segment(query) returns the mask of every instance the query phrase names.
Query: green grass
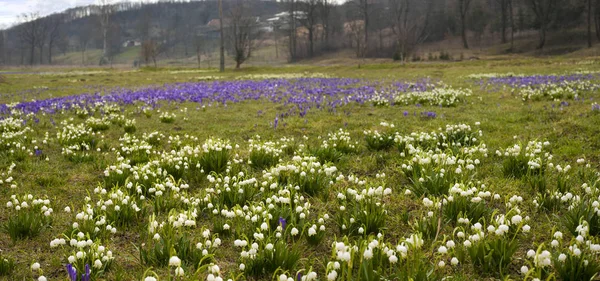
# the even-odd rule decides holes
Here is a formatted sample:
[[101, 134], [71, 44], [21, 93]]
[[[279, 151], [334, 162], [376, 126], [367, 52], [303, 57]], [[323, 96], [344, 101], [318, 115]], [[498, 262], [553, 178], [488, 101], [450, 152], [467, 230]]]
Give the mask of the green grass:
[[[592, 164], [600, 161], [597, 151], [600, 147], [600, 114], [591, 114], [589, 102], [573, 102], [563, 110], [549, 109], [552, 102], [524, 102], [507, 92], [485, 92], [466, 80], [463, 76], [474, 73], [509, 72], [530, 74], [537, 73], [559, 73], [584, 69], [597, 69], [599, 61], [591, 65], [576, 64], [580, 60], [548, 58], [449, 63], [388, 64], [319, 67], [307, 65], [297, 65], [282, 67], [247, 67], [239, 71], [229, 70], [222, 74], [213, 69], [197, 73], [169, 73], [177, 69], [146, 69], [131, 72], [120, 69], [73, 69], [79, 71], [103, 71], [99, 73], [79, 74], [60, 69], [63, 73], [53, 75], [17, 74], [6, 75], [10, 84], [0, 85], [0, 104], [91, 92], [116, 87], [135, 88], [181, 82], [194, 82], [205, 76], [218, 76], [229, 80], [245, 74], [322, 73], [331, 76], [390, 80], [430, 77], [456, 87], [471, 87], [475, 93], [465, 103], [453, 108], [426, 106], [379, 107], [350, 105], [342, 112], [311, 111], [304, 119], [297, 116], [283, 119], [276, 130], [270, 123], [280, 110], [279, 105], [261, 101], [252, 101], [198, 110], [196, 104], [187, 103], [162, 107], [179, 115], [172, 124], [160, 122], [156, 112], [149, 118], [133, 111], [137, 108], [127, 107], [126, 118], [136, 119], [136, 136], [155, 131], [168, 135], [188, 135], [198, 137], [200, 144], [210, 137], [226, 139], [241, 146], [233, 152], [247, 157], [247, 140], [258, 134], [264, 140], [276, 140], [282, 137], [292, 137], [310, 146], [317, 147], [326, 135], [343, 127], [360, 146], [356, 154], [343, 155], [335, 165], [344, 175], [353, 174], [372, 179], [379, 173], [386, 173], [386, 185], [395, 191], [387, 203], [386, 238], [395, 242], [412, 233], [408, 220], [423, 216], [421, 202], [402, 195], [409, 181], [400, 171], [401, 161], [398, 150], [374, 151], [367, 149], [362, 131], [376, 127], [382, 121], [394, 123], [398, 132], [405, 134], [421, 131], [431, 131], [449, 124], [481, 122], [482, 140], [489, 148], [489, 156], [478, 171], [477, 178], [506, 199], [518, 193], [528, 202], [523, 208], [531, 217], [532, 234], [520, 240], [516, 252], [519, 257], [506, 269], [512, 278], [521, 279], [518, 270], [524, 263], [525, 252], [541, 242], [549, 242], [550, 231], [557, 224], [557, 217], [536, 210], [530, 205], [535, 195], [526, 189], [526, 183], [516, 179], [506, 179], [502, 174], [502, 159], [494, 156], [494, 151], [512, 145], [516, 136], [521, 140], [550, 140], [555, 163], [570, 163], [574, 166], [575, 160], [585, 156]], [[0, 231], [0, 250], [15, 260], [16, 268], [9, 276], [0, 276], [0, 280], [30, 280], [38, 277], [28, 269], [33, 262], [40, 262], [45, 275], [51, 279], [66, 280], [64, 264], [69, 253], [69, 248], [49, 249], [49, 242], [69, 228], [86, 197], [102, 181], [105, 167], [116, 161], [114, 153], [97, 153], [93, 162], [73, 163], [65, 159], [57, 142], [53, 141], [42, 149], [50, 161], [29, 158], [17, 164], [13, 176], [20, 187], [15, 191], [4, 186], [0, 189], [1, 209], [12, 193], [48, 195], [54, 208], [52, 227], [41, 231], [38, 236], [13, 243], [7, 234]], [[140, 232], [146, 227], [142, 224], [119, 230], [107, 243], [116, 255], [112, 270], [105, 275], [105, 280], [140, 280], [146, 269], [138, 260], [139, 254], [135, 247], [141, 242]], [[222, 271], [235, 272], [240, 251], [232, 245], [234, 237], [223, 237], [224, 245], [214, 256]], [[324, 242], [303, 252], [303, 258], [327, 257], [331, 251], [330, 245], [336, 235], [340, 237], [337, 227], [331, 221]], [[448, 269], [446, 273], [477, 280], [491, 277], [474, 269], [467, 263], [454, 270]], [[35, 127], [31, 136], [40, 141], [47, 131], [52, 139], [57, 133], [46, 115]], [[119, 148], [119, 138], [124, 134], [123, 127], [112, 125], [103, 133], [106, 146]], [[317, 196], [310, 198], [315, 210], [335, 214], [337, 205]], [[198, 221], [199, 227], [187, 233], [195, 241], [200, 241], [202, 226], [211, 227], [213, 222], [203, 218]], [[425, 119], [411, 115], [423, 111], [435, 111], [439, 118]], [[8, 158], [0, 159], [0, 172], [4, 172], [11, 163]], [[191, 187], [196, 191], [209, 185], [205, 180], [199, 180]], [[441, 235], [452, 235], [452, 227], [443, 223]], [[75, 115], [54, 116], [57, 124], [63, 120]], [[0, 224], [7, 221], [6, 212], [0, 212]], [[167, 276], [167, 268], [157, 268], [156, 273]], [[77, 54], [60, 59], [77, 61]], [[70, 206], [73, 212], [69, 214], [63, 212], [64, 206]], [[323, 270], [323, 265], [315, 265], [315, 270]], [[260, 178], [261, 171], [250, 172]], [[321, 281], [325, 278], [324, 272], [319, 271]], [[122, 56], [135, 56], [133, 51]], [[264, 112], [260, 117], [255, 113], [260, 110]], [[180, 112], [187, 107], [188, 113]]]

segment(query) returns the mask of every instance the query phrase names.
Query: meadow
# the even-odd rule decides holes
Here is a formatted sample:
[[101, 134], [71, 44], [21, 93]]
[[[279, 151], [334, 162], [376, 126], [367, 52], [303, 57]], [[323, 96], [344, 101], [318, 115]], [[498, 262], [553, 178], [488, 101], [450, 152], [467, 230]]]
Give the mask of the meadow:
[[594, 280], [600, 271], [600, 155], [600, 60], [555, 58], [378, 65], [262, 67], [219, 73], [213, 69], [12, 69], [5, 72], [8, 83], [0, 87], [0, 280], [314, 280]]

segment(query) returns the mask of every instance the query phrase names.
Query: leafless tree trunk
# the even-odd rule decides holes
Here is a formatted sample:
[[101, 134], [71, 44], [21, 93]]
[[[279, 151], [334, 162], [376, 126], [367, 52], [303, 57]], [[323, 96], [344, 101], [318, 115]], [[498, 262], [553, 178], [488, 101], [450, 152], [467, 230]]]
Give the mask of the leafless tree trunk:
[[31, 13], [29, 14], [22, 14], [20, 18], [21, 22], [23, 22], [22, 26], [18, 29], [20, 40], [27, 45], [30, 49], [30, 65], [34, 65], [35, 55], [35, 47], [37, 46], [38, 42], [39, 28], [40, 22], [38, 19], [40, 14], [36, 13]]
[[56, 15], [58, 16], [53, 16], [50, 20], [50, 26], [48, 36], [48, 64], [52, 64], [52, 51], [54, 46], [59, 39], [61, 35], [61, 27], [64, 21], [64, 19], [62, 15]]
[[597, 38], [600, 42], [600, 0], [596, 0], [594, 10], [594, 14], [595, 14], [594, 18], [596, 35]]
[[0, 31], [0, 64], [6, 64], [6, 59], [5, 55], [6, 51], [6, 46], [5, 40], [6, 42], [5, 35], [6, 31]]
[[510, 51], [513, 52], [514, 52], [514, 30], [515, 28], [514, 19], [513, 0], [508, 0], [508, 5], [510, 13], [510, 19], [511, 37], [511, 42]]
[[224, 41], [223, 10], [222, 4], [222, 0], [218, 0], [219, 12], [219, 17], [220, 37], [220, 72], [224, 72], [225, 70], [225, 58]]
[[116, 7], [110, 3], [110, 0], [98, 0], [99, 10], [100, 23], [102, 35], [103, 45], [103, 51], [101, 59], [100, 57], [99, 65], [102, 65], [108, 62], [109, 58], [108, 34], [110, 27], [110, 19]]
[[229, 10], [229, 17], [230, 23], [227, 29], [228, 33], [228, 38], [230, 42], [230, 52], [236, 63], [236, 69], [239, 69], [242, 64], [251, 57], [256, 47], [256, 41], [259, 36], [257, 28], [257, 18], [251, 15], [250, 12], [251, 8], [248, 0], [235, 0]]
[[458, 0], [458, 6], [460, 18], [461, 30], [461, 35], [463, 43], [463, 45], [465, 49], [469, 49], [469, 47], [466, 32], [466, 18], [468, 14], [470, 3], [471, 5], [471, 0]]
[[540, 26], [539, 35], [539, 43], [537, 47], [539, 49], [543, 49], [546, 41], [546, 33], [553, 20], [553, 17], [558, 7], [557, 2], [559, 0], [527, 0], [527, 4], [528, 4], [535, 15], [538, 22]]
[[93, 26], [89, 23], [83, 27], [83, 31], [81, 32], [80, 33], [78, 38], [79, 40], [79, 45], [81, 53], [82, 65], [85, 65], [86, 62], [85, 57], [86, 52], [90, 41], [92, 40], [93, 36], [92, 37]]
[[592, 33], [591, 29], [592, 21], [592, 0], [587, 0], [587, 31], [588, 47], [591, 48], [592, 46]]
[[306, 0], [302, 3], [301, 9], [304, 13], [304, 15], [300, 20], [304, 27], [308, 30], [309, 50], [309, 57], [314, 57], [314, 40], [315, 42], [314, 34], [318, 19], [318, 8], [320, 0]]
[[325, 47], [327, 48], [329, 47], [330, 31], [330, 17], [332, 6], [330, 0], [322, 0], [318, 2], [320, 2], [319, 11], [320, 20], [323, 27], [322, 33], [321, 36], [322, 36], [321, 41], [324, 42]]
[[421, 2], [418, 0], [389, 0], [389, 6], [391, 11], [392, 23], [392, 30], [396, 38], [397, 48], [396, 53], [403, 62], [412, 54], [418, 45], [425, 41], [427, 37], [427, 32], [426, 32], [429, 22], [429, 18], [433, 5], [433, 1], [429, 0], [425, 1], [424, 11], [418, 11], [415, 6]]
[[203, 39], [201, 36], [196, 36], [194, 40], [194, 44], [197, 60], [198, 66], [200, 69], [201, 65], [201, 55], [202, 51]]
[[297, 58], [296, 45], [297, 32], [296, 27], [296, 15], [297, 17], [296, 8], [296, 4], [295, 0], [288, 0], [290, 1], [289, 6], [289, 27], [290, 31], [289, 38], [289, 46], [290, 58], [290, 62], [295, 62]]
[[353, 0], [353, 2], [352, 2], [355, 6], [361, 18], [362, 18], [364, 27], [363, 30], [364, 41], [362, 45], [362, 50], [360, 50], [359, 55], [361, 57], [365, 57], [367, 52], [369, 36], [369, 17], [370, 7], [369, 0]]
[[500, 7], [500, 11], [501, 11], [500, 15], [501, 23], [501, 40], [502, 44], [507, 43], [506, 31], [507, 19], [508, 15], [509, 3], [507, 3], [511, 0], [496, 0], [496, 1]]

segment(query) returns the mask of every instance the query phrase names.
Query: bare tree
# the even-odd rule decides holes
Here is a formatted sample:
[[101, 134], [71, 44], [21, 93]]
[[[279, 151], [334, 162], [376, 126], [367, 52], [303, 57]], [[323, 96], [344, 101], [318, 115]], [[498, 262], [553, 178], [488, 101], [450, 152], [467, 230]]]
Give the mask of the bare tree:
[[425, 41], [427, 37], [427, 27], [429, 22], [429, 18], [432, 7], [433, 1], [429, 0], [423, 2], [425, 11], [419, 9], [417, 6], [422, 1], [418, 0], [389, 0], [389, 7], [391, 11], [392, 25], [392, 29], [397, 41], [397, 46], [396, 55], [404, 62], [413, 52], [418, 45]]
[[600, 41], [600, 0], [596, 0], [594, 10], [594, 18], [596, 34], [597, 39]]
[[49, 20], [48, 39], [48, 64], [52, 64], [52, 52], [53, 48], [57, 43], [60, 39], [62, 35], [61, 29], [62, 25], [64, 22], [64, 18], [61, 14], [53, 16], [52, 17], [47, 20]]
[[508, 6], [510, 13], [509, 12], [510, 18], [510, 22], [511, 36], [511, 40], [510, 51], [513, 52], [514, 50], [514, 34], [515, 26], [514, 19], [513, 0], [508, 0]]
[[197, 61], [198, 66], [200, 69], [201, 65], [201, 58], [202, 50], [204, 46], [204, 39], [202, 36], [198, 35], [194, 37], [194, 44]]
[[259, 32], [257, 28], [257, 18], [250, 13], [250, 2], [247, 0], [235, 0], [229, 10], [229, 25], [227, 28], [229, 43], [230, 53], [233, 57], [236, 64], [236, 69], [239, 69], [244, 62], [252, 56], [253, 52], [257, 47], [257, 40], [259, 36]]
[[500, 11], [501, 11], [500, 15], [501, 25], [501, 42], [503, 43], [507, 43], [506, 30], [507, 23], [508, 17], [509, 1], [511, 0], [495, 0], [500, 7]]
[[152, 39], [150, 39], [143, 42], [142, 41], [141, 50], [141, 56], [144, 60], [147, 65], [151, 59], [152, 60], [155, 68], [156, 66], [157, 68], [157, 64], [156, 60], [158, 56], [159, 51], [159, 47], [157, 42]]
[[465, 49], [469, 49], [469, 45], [468, 44], [466, 30], [467, 18], [466, 18], [468, 14], [470, 3], [471, 5], [472, 0], [458, 0], [458, 7], [460, 19], [461, 29], [461, 35], [463, 43], [463, 45]]
[[347, 32], [350, 40], [350, 48], [354, 44], [356, 48], [356, 57], [363, 57], [364, 49], [364, 43], [365, 45], [364, 38], [364, 22], [361, 20], [354, 20], [345, 24], [344, 28]]
[[122, 41], [121, 36], [122, 32], [121, 28], [119, 24], [115, 22], [113, 22], [109, 30], [108, 37], [108, 54], [107, 52], [109, 62], [111, 67], [112, 67], [114, 58], [121, 50], [121, 43]]
[[94, 27], [92, 23], [91, 22], [87, 22], [83, 27], [83, 31], [79, 33], [78, 38], [79, 47], [81, 54], [81, 61], [82, 65], [86, 65], [86, 60], [85, 58], [87, 49], [89, 45], [93, 38], [93, 31]]
[[6, 62], [6, 56], [5, 58], [6, 50], [6, 41], [5, 37], [6, 32], [2, 30], [0, 30], [0, 64], [5, 64]]
[[363, 49], [359, 51], [359, 56], [363, 57], [367, 55], [366, 54], [369, 42], [369, 24], [370, 4], [370, 0], [353, 0], [353, 2], [352, 2], [355, 6], [363, 22], [363, 28], [364, 40]]
[[333, 6], [331, 2], [331, 0], [322, 0], [318, 2], [320, 3], [319, 7], [319, 14], [321, 23], [323, 27], [322, 30], [321, 37], [322, 35], [321, 41], [325, 43], [324, 45], [329, 48], [330, 28], [330, 19], [331, 11]]
[[225, 68], [225, 60], [224, 55], [225, 57], [224, 51], [225, 53], [224, 46], [224, 34], [223, 13], [223, 5], [222, 0], [218, 0], [219, 12], [219, 22], [220, 42], [220, 72], [224, 72]]
[[288, 21], [289, 21], [288, 25], [290, 33], [289, 34], [289, 44], [290, 62], [295, 62], [297, 58], [297, 38], [296, 21], [297, 17], [296, 4], [296, 0], [289, 0], [289, 10], [288, 15], [289, 13]]
[[109, 41], [109, 36], [108, 34], [111, 27], [110, 19], [115, 10], [115, 6], [110, 3], [110, 0], [98, 0], [99, 9], [100, 25], [102, 33], [103, 48], [103, 52], [98, 65], [102, 65], [108, 62], [110, 56], [109, 55], [110, 50]]
[[558, 4], [558, 0], [526, 0], [526, 2], [534, 13], [536, 20], [539, 25], [539, 43], [537, 47], [539, 49], [543, 49], [546, 41], [546, 34], [548, 29], [551, 25], [559, 5]]
[[588, 47], [591, 48], [592, 46], [592, 33], [591, 29], [592, 21], [592, 12], [593, 14], [592, 7], [592, 0], [587, 0], [587, 31]]
[[313, 57], [314, 55], [315, 28], [316, 29], [319, 17], [318, 10], [321, 0], [305, 0], [301, 3], [300, 10], [304, 12], [304, 15], [300, 19], [300, 21], [305, 28], [306, 28], [308, 32], [309, 50], [309, 57]]
[[22, 24], [18, 30], [20, 39], [26, 46], [30, 48], [30, 65], [34, 65], [35, 55], [35, 49], [38, 43], [38, 38], [40, 21], [38, 19], [40, 14], [36, 13], [32, 13], [28, 14], [22, 14], [20, 17]]

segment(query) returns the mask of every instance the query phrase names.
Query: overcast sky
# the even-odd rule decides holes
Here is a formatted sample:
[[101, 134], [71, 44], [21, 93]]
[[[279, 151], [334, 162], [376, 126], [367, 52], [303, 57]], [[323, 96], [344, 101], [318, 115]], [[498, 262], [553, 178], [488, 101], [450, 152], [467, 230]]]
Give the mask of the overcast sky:
[[[39, 12], [42, 16], [65, 10], [69, 8], [97, 3], [97, 0], [0, 0], [0, 29], [11, 25], [18, 21], [18, 16], [24, 13]], [[128, 2], [155, 2], [155, 0], [131, 0]], [[120, 0], [112, 0], [113, 3], [124, 2]]]

